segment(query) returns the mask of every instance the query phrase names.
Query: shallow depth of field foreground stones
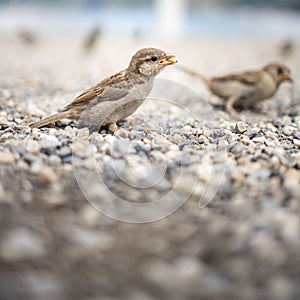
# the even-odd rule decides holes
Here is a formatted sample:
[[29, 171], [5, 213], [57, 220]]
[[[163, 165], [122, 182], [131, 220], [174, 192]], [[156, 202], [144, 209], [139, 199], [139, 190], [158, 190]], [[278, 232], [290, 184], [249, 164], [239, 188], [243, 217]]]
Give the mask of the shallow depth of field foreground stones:
[[[132, 54], [145, 45], [143, 41], [120, 41], [112, 39], [103, 40], [102, 46], [87, 55], [80, 50], [80, 37], [64, 36], [52, 37], [42, 36], [37, 44], [21, 46], [18, 41], [1, 36], [0, 113], [0, 299], [118, 299], [127, 300], [181, 299], [265, 299], [280, 300], [299, 299], [300, 259], [299, 225], [300, 165], [300, 114], [299, 100], [300, 61], [299, 52], [284, 62], [291, 68], [295, 81], [294, 86], [284, 84], [273, 99], [264, 102], [252, 110], [239, 111], [243, 120], [235, 123], [221, 107], [213, 109], [208, 102], [219, 103], [200, 82], [171, 68], [159, 76], [151, 96], [135, 114], [122, 124], [113, 137], [104, 130], [90, 135], [87, 129], [77, 129], [74, 122], [64, 121], [53, 127], [32, 130], [27, 125], [57, 110], [87, 88], [107, 75], [126, 67]], [[277, 43], [236, 41], [222, 44], [221, 51], [214, 41], [201, 42], [189, 41], [179, 44], [162, 42], [160, 47], [175, 54], [180, 61], [210, 75], [260, 66], [277, 58]], [[116, 221], [98, 212], [82, 192], [87, 192], [89, 197], [110, 202], [115, 195], [133, 203], [152, 203], [173, 191], [174, 200], [184, 204], [172, 214], [156, 222], [133, 224]], [[81, 191], [78, 180], [85, 190]], [[109, 51], [104, 45], [110, 45]]]

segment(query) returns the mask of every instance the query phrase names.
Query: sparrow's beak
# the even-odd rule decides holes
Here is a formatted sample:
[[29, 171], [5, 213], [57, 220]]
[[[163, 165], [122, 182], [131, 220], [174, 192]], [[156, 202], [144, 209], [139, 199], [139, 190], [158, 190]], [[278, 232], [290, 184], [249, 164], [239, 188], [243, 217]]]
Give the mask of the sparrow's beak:
[[173, 55], [166, 55], [165, 57], [160, 60], [159, 60], [158, 64], [161, 65], [165, 65], [163, 66], [175, 64], [178, 62], [177, 58]]
[[282, 75], [282, 79], [285, 81], [289, 81], [290, 83], [294, 83], [294, 81], [290, 74], [286, 73]]

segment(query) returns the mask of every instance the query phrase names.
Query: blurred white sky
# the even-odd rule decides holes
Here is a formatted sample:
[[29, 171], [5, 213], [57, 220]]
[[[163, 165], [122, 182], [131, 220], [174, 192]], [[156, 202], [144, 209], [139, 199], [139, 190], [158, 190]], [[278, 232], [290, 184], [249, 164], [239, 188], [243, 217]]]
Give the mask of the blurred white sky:
[[[267, 37], [285, 37], [300, 38], [300, 14], [296, 11], [286, 11], [267, 8], [262, 9], [248, 8], [238, 8], [216, 9], [206, 8], [190, 9], [190, 6], [183, 4], [193, 2], [197, 4], [204, 1], [160, 0], [146, 0], [145, 5], [141, 5], [144, 1], [130, 0], [131, 5], [124, 5], [129, 1], [87, 0], [63, 1], [64, 5], [58, 0], [47, 1], [52, 5], [43, 6], [46, 1], [31, 1], [11, 0], [5, 2], [9, 5], [0, 5], [0, 32], [7, 33], [24, 28], [33, 31], [77, 32], [89, 30], [97, 25], [110, 34], [126, 34], [130, 35], [137, 34], [153, 34], [173, 37], [187, 35], [195, 37], [200, 36], [242, 36], [247, 35]], [[115, 4], [122, 2], [122, 6]], [[222, 2], [229, 4], [228, 0]]]

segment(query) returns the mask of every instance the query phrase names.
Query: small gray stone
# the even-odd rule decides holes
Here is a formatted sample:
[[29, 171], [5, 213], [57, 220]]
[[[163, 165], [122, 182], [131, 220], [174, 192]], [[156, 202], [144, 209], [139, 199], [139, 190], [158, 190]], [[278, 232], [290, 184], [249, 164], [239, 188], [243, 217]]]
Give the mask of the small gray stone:
[[252, 128], [247, 131], [243, 133], [245, 134], [243, 135], [249, 136], [251, 138], [258, 134], [261, 130], [260, 128]]
[[0, 151], [0, 164], [10, 164], [14, 163], [14, 156], [11, 152], [7, 151]]
[[134, 146], [130, 140], [126, 139], [119, 139], [108, 149], [110, 154], [113, 158], [123, 158], [130, 154], [132, 154], [136, 153], [136, 150]]
[[250, 128], [250, 127], [247, 123], [241, 122], [237, 122], [235, 126], [235, 130], [239, 133], [243, 133], [249, 130]]
[[41, 180], [42, 179], [44, 182], [49, 183], [53, 183], [53, 182], [57, 181], [58, 178], [57, 175], [51, 168], [47, 167], [44, 166], [38, 173]]
[[257, 135], [259, 136], [255, 136], [252, 140], [253, 142], [263, 144], [266, 142], [266, 138], [262, 135]]
[[29, 140], [26, 147], [27, 152], [34, 154], [38, 154], [40, 152], [41, 146], [37, 141], [33, 140]]
[[93, 156], [96, 152], [96, 150], [97, 150], [95, 145], [90, 143], [88, 140], [76, 140], [72, 145], [72, 153], [77, 156], [81, 158], [84, 158]]
[[107, 250], [111, 248], [113, 244], [114, 241], [112, 236], [104, 232], [103, 232], [96, 230], [90, 230], [77, 227], [74, 227], [69, 230], [65, 232], [68, 238], [79, 246], [87, 250]]
[[0, 182], [0, 203], [4, 201], [5, 199], [5, 193], [2, 185]]
[[18, 276], [21, 277], [22, 275], [22, 283], [28, 288], [26, 289], [30, 294], [32, 299], [43, 299], [47, 300], [54, 299], [63, 299], [63, 283], [62, 285], [63, 280], [52, 274], [44, 271], [38, 271], [35, 270], [31, 271], [23, 272]]
[[124, 138], [124, 139], [129, 137], [129, 131], [123, 128], [121, 128], [117, 130], [114, 134], [115, 136], [119, 137]]
[[0, 246], [0, 255], [4, 261], [8, 261], [29, 260], [43, 257], [46, 253], [46, 249], [40, 237], [29, 229], [19, 228], [7, 233]]
[[61, 148], [57, 151], [57, 155], [62, 156], [60, 157], [64, 157], [70, 155], [72, 152], [70, 148], [71, 147], [66, 146]]
[[152, 149], [155, 150], [159, 150], [163, 152], [164, 152], [168, 149], [167, 148], [171, 143], [171, 142], [167, 140], [164, 136], [160, 135], [157, 135], [153, 138], [152, 143]]
[[8, 128], [10, 124], [9, 125], [9, 121], [8, 121], [6, 116], [0, 116], [0, 127], [3, 129]]
[[61, 144], [55, 136], [48, 136], [47, 138], [40, 141], [39, 142], [39, 143], [41, 147], [41, 148], [46, 149], [56, 148], [61, 145]]
[[88, 128], [86, 127], [82, 128], [81, 128], [77, 130], [77, 135], [75, 135], [79, 138], [86, 138], [88, 137], [90, 133]]
[[291, 126], [285, 126], [282, 130], [283, 134], [287, 135], [285, 136], [290, 136], [295, 132], [296, 132], [297, 129], [295, 127]]
[[300, 140], [298, 139], [293, 139], [293, 143], [297, 146], [300, 147]]
[[151, 150], [151, 145], [149, 144], [147, 144], [141, 141], [136, 141], [132, 143], [134, 144], [133, 145], [137, 152], [138, 150], [138, 152], [141, 151], [145, 153], [149, 153]]
[[270, 292], [271, 298], [271, 299], [275, 300], [290, 299], [294, 299], [293, 295], [295, 295], [296, 286], [299, 284], [295, 285], [293, 284], [293, 280], [283, 277], [285, 276], [276, 275], [275, 277], [271, 277], [269, 281], [268, 288]]
[[242, 143], [239, 142], [235, 143], [231, 148], [230, 146], [230, 151], [234, 154], [242, 154], [245, 149], [246, 151], [247, 147]]
[[154, 150], [153, 152], [152, 150], [149, 154], [149, 156], [153, 158], [156, 162], [162, 162], [166, 161], [166, 156], [162, 153], [160, 151]]
[[293, 133], [293, 137], [296, 139], [300, 140], [300, 132], [298, 131], [294, 132]]

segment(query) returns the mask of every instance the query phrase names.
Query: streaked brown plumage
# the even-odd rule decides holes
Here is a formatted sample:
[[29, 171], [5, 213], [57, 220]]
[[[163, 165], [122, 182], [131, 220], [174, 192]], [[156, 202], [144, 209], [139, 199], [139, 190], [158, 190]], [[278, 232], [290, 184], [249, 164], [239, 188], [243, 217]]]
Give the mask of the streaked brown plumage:
[[132, 114], [143, 102], [150, 92], [152, 88], [154, 77], [158, 75], [165, 66], [175, 64], [177, 61], [174, 55], [167, 55], [164, 51], [153, 48], [146, 48], [138, 51], [133, 57], [127, 69], [116, 74], [106, 78], [96, 85], [80, 95], [72, 102], [66, 106], [59, 112], [40, 121], [31, 125], [32, 128], [39, 128], [66, 118], [79, 120], [78, 127], [88, 127], [92, 130], [99, 130], [101, 126], [108, 125], [111, 131], [116, 130], [116, 122], [122, 120]]
[[264, 100], [272, 97], [276, 92], [282, 82], [286, 81], [293, 82], [291, 77], [289, 68], [282, 64], [277, 62], [275, 62], [267, 65], [260, 70], [248, 71], [240, 73], [227, 75], [219, 77], [214, 77], [209, 79], [199, 73], [185, 67], [180, 67], [183, 71], [204, 81], [212, 93], [225, 100], [227, 111], [236, 119], [240, 119], [234, 108], [236, 106], [244, 107], [253, 105]]

